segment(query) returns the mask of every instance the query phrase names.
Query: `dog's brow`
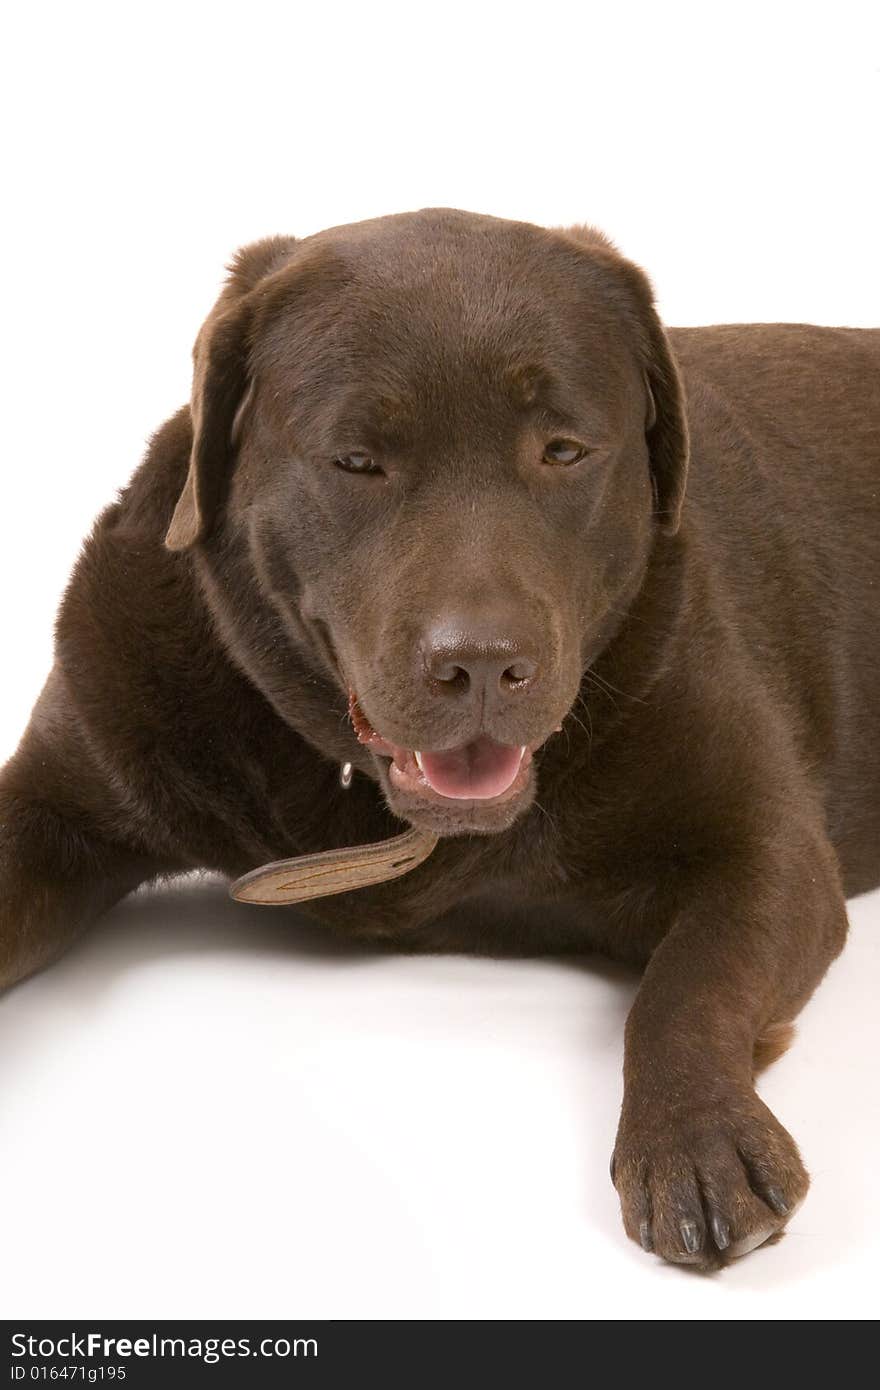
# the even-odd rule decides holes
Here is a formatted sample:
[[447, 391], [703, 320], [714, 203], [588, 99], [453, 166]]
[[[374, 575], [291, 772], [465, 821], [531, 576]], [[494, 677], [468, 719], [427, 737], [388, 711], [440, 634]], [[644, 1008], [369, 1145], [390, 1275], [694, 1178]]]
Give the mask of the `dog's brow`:
[[552, 435], [571, 436], [599, 443], [607, 436], [608, 429], [607, 422], [603, 422], [602, 417], [589, 409], [579, 410], [575, 415], [558, 399], [550, 397], [537, 399], [527, 407], [520, 407], [521, 420], [537, 432]]
[[536, 403], [528, 411], [532, 423], [539, 429], [577, 434], [585, 432], [583, 422], [577, 420], [567, 412], [555, 405]]
[[563, 404], [561, 384], [553, 373], [542, 366], [530, 364], [511, 364], [504, 373], [503, 382], [505, 393], [519, 414], [539, 428], [560, 431], [578, 432], [583, 429], [583, 422], [578, 422]]
[[333, 423], [333, 433], [341, 438], [359, 439], [364, 443], [390, 446], [401, 445], [412, 426], [412, 414], [403, 400], [386, 392], [366, 395], [358, 394], [343, 401]]
[[402, 428], [368, 414], [346, 415], [335, 418], [328, 437], [338, 444], [357, 444], [378, 449], [401, 448], [407, 437]]

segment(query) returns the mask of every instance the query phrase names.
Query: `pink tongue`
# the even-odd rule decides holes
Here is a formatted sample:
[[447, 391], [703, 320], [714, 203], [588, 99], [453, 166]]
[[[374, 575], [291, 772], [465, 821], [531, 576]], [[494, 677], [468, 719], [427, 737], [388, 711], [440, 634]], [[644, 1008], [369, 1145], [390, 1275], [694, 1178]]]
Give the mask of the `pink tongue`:
[[481, 736], [469, 744], [457, 749], [440, 752], [419, 752], [422, 773], [429, 784], [438, 794], [457, 799], [485, 799], [499, 795], [508, 789], [515, 779], [522, 761], [522, 749], [498, 744], [486, 736]]

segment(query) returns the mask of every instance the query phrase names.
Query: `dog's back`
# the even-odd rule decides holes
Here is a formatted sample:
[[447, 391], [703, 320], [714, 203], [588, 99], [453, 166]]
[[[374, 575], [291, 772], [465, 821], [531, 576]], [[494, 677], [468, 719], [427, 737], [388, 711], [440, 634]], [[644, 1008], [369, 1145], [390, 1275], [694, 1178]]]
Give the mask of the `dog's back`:
[[840, 855], [848, 892], [862, 891], [880, 881], [880, 644], [876, 612], [880, 594], [880, 330], [789, 324], [739, 324], [671, 330], [670, 337], [686, 383], [692, 454], [686, 509], [693, 533], [710, 552], [709, 563], [724, 603], [749, 652], [798, 716], [806, 753], [823, 783], [831, 838]]

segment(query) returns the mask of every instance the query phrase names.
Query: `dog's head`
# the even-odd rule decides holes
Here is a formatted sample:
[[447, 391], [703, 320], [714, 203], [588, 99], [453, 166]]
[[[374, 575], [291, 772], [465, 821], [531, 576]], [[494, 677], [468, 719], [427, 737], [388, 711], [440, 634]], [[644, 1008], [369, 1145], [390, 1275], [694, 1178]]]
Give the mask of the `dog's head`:
[[655, 538], [677, 528], [685, 483], [687, 436], [680, 382], [643, 273], [587, 226], [556, 230], [445, 209], [431, 209], [331, 229], [301, 241], [275, 238], [244, 250], [195, 347], [192, 463], [165, 542], [172, 551], [194, 546], [210, 578], [207, 589], [240, 661], [283, 709], [282, 688], [295, 682], [276, 633], [319, 678], [333, 681], [352, 718], [346, 736], [400, 818], [446, 834], [507, 828], [534, 796], [535, 753], [556, 730], [576, 700], [585, 668], [607, 642], [639, 588]]

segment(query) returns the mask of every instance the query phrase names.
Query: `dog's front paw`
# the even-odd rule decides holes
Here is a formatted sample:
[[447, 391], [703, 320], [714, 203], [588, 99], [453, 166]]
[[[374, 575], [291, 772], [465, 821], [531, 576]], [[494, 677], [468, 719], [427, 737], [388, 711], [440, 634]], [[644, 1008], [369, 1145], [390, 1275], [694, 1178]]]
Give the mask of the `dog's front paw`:
[[671, 1261], [709, 1270], [718, 1268], [779, 1234], [805, 1196], [809, 1181], [794, 1141], [755, 1094], [748, 1093], [727, 1098], [716, 1106], [670, 1107], [665, 1115], [656, 1102], [649, 1107], [625, 1105], [612, 1162], [612, 1179], [619, 1194], [626, 1233], [645, 1248]]

